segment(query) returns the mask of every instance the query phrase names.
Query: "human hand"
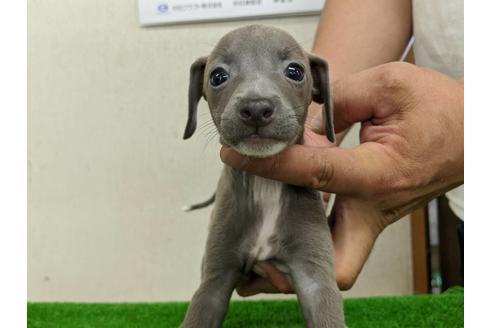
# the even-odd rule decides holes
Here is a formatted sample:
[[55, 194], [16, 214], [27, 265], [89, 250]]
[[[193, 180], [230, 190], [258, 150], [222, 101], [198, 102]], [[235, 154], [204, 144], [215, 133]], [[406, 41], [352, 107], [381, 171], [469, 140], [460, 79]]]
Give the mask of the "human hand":
[[[293, 145], [278, 155], [265, 159], [251, 158], [244, 164], [243, 156], [228, 147], [221, 148], [221, 159], [228, 165], [264, 177], [337, 194], [333, 211], [334, 223], [332, 230], [334, 246], [337, 283], [342, 290], [351, 288], [365, 263], [376, 239], [385, 227], [439, 195], [463, 183], [464, 153], [463, 126], [463, 84], [435, 71], [404, 63], [390, 63], [360, 72], [334, 83], [332, 93], [334, 102], [336, 131], [342, 131], [356, 122], [362, 122], [360, 133], [361, 144], [353, 149], [343, 149], [331, 146]], [[269, 265], [266, 276], [272, 285], [279, 289], [271, 271], [276, 269]], [[249, 290], [247, 284], [241, 287], [243, 291], [262, 293], [263, 289]], [[282, 290], [288, 292], [292, 289], [281, 286]]]

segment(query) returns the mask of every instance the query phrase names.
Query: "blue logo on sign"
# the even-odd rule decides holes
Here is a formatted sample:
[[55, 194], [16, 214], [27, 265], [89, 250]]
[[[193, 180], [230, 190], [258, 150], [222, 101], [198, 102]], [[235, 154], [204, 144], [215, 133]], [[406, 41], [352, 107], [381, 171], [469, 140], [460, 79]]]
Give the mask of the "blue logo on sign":
[[168, 11], [168, 9], [169, 9], [167, 4], [159, 4], [157, 7], [157, 8], [160, 13], [164, 13]]

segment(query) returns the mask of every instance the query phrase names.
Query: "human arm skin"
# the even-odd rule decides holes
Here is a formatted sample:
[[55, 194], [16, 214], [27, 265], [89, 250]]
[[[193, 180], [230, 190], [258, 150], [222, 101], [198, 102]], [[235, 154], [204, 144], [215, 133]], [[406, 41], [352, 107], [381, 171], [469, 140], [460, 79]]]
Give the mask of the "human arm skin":
[[411, 0], [328, 0], [320, 18], [313, 47], [313, 52], [327, 61], [330, 67], [330, 80], [333, 82], [342, 77], [385, 63], [398, 60], [412, 34], [412, 23]]
[[[398, 60], [412, 34], [412, 0], [331, 0], [326, 3], [321, 15], [317, 30], [312, 52], [325, 59], [329, 64], [331, 82], [357, 72], [385, 63]], [[314, 103], [310, 106], [307, 126], [317, 132], [322, 133], [324, 125], [321, 116], [320, 105]], [[341, 143], [348, 130], [337, 132], [337, 144]]]

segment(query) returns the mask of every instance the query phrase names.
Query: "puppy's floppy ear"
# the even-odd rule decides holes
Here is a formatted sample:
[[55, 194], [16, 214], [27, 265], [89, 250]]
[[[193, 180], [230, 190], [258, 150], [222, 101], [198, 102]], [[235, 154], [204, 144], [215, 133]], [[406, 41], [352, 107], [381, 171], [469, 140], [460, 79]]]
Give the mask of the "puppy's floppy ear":
[[323, 104], [325, 120], [325, 133], [330, 142], [335, 142], [335, 134], [333, 116], [333, 105], [330, 93], [328, 63], [321, 58], [311, 54], [309, 54], [309, 58], [311, 73], [313, 80], [312, 98], [316, 103]]
[[190, 72], [190, 77], [188, 95], [188, 117], [184, 134], [183, 139], [187, 139], [192, 136], [196, 129], [197, 125], [197, 109], [199, 101], [203, 94], [203, 88], [204, 72], [207, 60], [207, 57], [200, 57], [191, 65]]

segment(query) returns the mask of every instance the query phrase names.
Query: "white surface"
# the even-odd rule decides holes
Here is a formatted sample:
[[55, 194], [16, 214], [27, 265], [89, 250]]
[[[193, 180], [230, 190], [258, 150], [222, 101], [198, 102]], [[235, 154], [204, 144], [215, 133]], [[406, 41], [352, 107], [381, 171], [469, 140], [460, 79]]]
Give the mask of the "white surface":
[[220, 20], [229, 20], [271, 16], [319, 13], [323, 6], [325, 0], [138, 0], [140, 24], [145, 25], [170, 24], [190, 22], [198, 22]]

